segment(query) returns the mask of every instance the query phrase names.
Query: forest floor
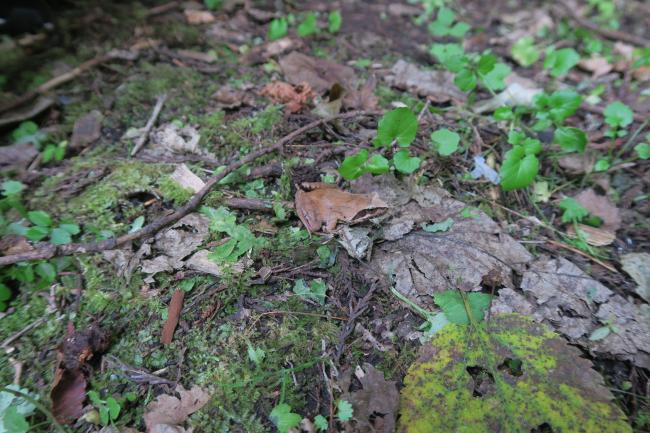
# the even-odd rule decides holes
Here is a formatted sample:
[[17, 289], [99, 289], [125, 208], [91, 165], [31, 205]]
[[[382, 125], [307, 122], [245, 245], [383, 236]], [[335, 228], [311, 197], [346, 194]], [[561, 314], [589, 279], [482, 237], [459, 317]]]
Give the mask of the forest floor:
[[0, 49], [0, 369], [0, 432], [312, 432], [323, 431], [370, 432], [603, 432], [650, 431], [650, 203], [650, 8], [642, 1], [491, 2], [430, 0], [403, 2], [347, 0], [336, 1], [262, 2], [242, 0], [135, 4], [100, 2], [57, 12], [55, 31], [3, 38]]

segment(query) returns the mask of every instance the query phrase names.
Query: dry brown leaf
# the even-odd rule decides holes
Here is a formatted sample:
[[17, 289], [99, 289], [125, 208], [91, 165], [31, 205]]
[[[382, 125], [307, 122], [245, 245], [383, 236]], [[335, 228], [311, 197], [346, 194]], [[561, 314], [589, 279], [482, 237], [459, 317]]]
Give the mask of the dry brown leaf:
[[367, 194], [355, 194], [343, 191], [331, 184], [318, 183], [306, 183], [302, 185], [303, 189], [298, 188], [296, 192], [295, 201], [296, 212], [307, 229], [311, 232], [319, 231], [324, 224], [324, 231], [333, 231], [336, 227], [338, 221], [353, 223], [362, 221], [384, 212], [389, 206], [381, 199], [377, 193]]
[[378, 109], [379, 98], [373, 94], [376, 86], [376, 78], [374, 74], [369, 77], [369, 79], [357, 90], [353, 89], [344, 94], [343, 99], [343, 106], [346, 108], [360, 110], [365, 110], [372, 111]]
[[70, 147], [73, 149], [79, 149], [83, 148], [97, 140], [100, 136], [103, 117], [102, 113], [97, 110], [92, 110], [92, 111], [76, 120], [73, 129], [72, 136], [70, 142]]
[[246, 55], [241, 58], [241, 61], [246, 64], [257, 64], [262, 63], [272, 57], [278, 56], [287, 52], [298, 49], [304, 45], [301, 39], [285, 37], [280, 39], [262, 44], [254, 47]]
[[605, 58], [596, 56], [587, 59], [583, 59], [579, 62], [579, 66], [583, 69], [587, 71], [592, 72], [592, 76], [595, 78], [599, 77], [608, 73], [613, 70], [613, 65], [608, 62]]
[[178, 165], [175, 170], [169, 177], [185, 189], [188, 189], [195, 193], [199, 192], [205, 185], [202, 179], [195, 174], [184, 163]]
[[[344, 391], [345, 399], [352, 404], [354, 410], [355, 432], [362, 433], [392, 433], [395, 429], [395, 421], [399, 406], [399, 394], [395, 381], [388, 381], [384, 378], [384, 374], [369, 363], [364, 363], [362, 372], [358, 367], [356, 377], [363, 388], [353, 392]], [[344, 380], [349, 384], [349, 380]]]
[[306, 83], [318, 94], [322, 94], [337, 83], [347, 90], [353, 89], [356, 79], [353, 69], [325, 59], [311, 57], [295, 51], [280, 59], [279, 63], [286, 80], [290, 83], [295, 85]]
[[593, 167], [597, 157], [595, 153], [588, 150], [582, 154], [571, 154], [563, 156], [558, 159], [558, 164], [570, 174], [581, 174], [590, 173], [593, 171]]
[[391, 74], [386, 77], [386, 81], [392, 86], [401, 89], [406, 90], [420, 96], [427, 96], [431, 98], [433, 102], [440, 103], [447, 102], [451, 100], [462, 101], [466, 101], [466, 95], [457, 88], [454, 83], [454, 75], [446, 71], [433, 71], [421, 70], [414, 64], [409, 63], [403, 60], [399, 60], [391, 70]]
[[103, 352], [107, 346], [106, 336], [97, 326], [91, 326], [88, 330], [78, 333], [70, 322], [68, 326], [66, 336], [57, 353], [57, 366], [50, 395], [52, 403], [52, 412], [58, 421], [66, 424], [75, 421], [83, 414], [83, 403], [86, 397], [86, 388], [87, 382], [84, 368], [88, 360], [96, 353]]
[[[582, 224], [577, 224], [577, 226], [580, 231], [585, 237], [587, 244], [594, 246], [604, 246], [612, 244], [616, 238], [615, 233], [611, 231]], [[567, 229], [567, 234], [574, 239], [576, 236], [576, 232], [574, 226], [569, 226]]]
[[188, 416], [202, 408], [210, 400], [210, 395], [204, 390], [197, 386], [193, 386], [189, 391], [178, 385], [175, 391], [181, 398], [171, 395], [161, 395], [147, 406], [146, 411], [143, 417], [147, 428], [147, 432], [151, 433], [157, 431], [167, 431], [180, 425], [186, 420]]
[[0, 253], [3, 255], [9, 255], [27, 253], [33, 251], [34, 249], [25, 237], [17, 235], [10, 234], [0, 238]]
[[205, 24], [210, 23], [215, 21], [215, 17], [211, 12], [191, 9], [186, 9], [184, 12], [188, 24], [195, 25]]
[[583, 191], [574, 197], [575, 200], [587, 209], [593, 215], [599, 217], [604, 221], [600, 229], [611, 232], [613, 235], [620, 228], [621, 222], [621, 218], [619, 209], [611, 203], [609, 199], [605, 196], [599, 195], [591, 188], [590, 188]]
[[294, 86], [285, 82], [275, 81], [268, 84], [261, 90], [260, 95], [269, 97], [273, 102], [278, 103], [285, 104], [285, 112], [289, 114], [297, 113], [312, 100], [315, 95], [311, 88], [307, 83], [304, 83]]
[[211, 96], [217, 101], [219, 107], [228, 109], [232, 109], [244, 105], [253, 105], [254, 101], [252, 96], [244, 90], [236, 89], [229, 85], [224, 85]]

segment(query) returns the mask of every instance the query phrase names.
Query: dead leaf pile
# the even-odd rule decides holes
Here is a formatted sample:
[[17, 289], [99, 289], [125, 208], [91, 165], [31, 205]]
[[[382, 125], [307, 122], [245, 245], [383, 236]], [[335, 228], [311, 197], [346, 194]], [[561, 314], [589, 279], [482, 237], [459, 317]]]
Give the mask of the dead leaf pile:
[[147, 429], [147, 433], [190, 433], [192, 429], [186, 429], [181, 426], [189, 416], [203, 407], [210, 399], [210, 395], [204, 390], [197, 386], [193, 386], [190, 390], [186, 390], [179, 384], [175, 391], [179, 397], [172, 395], [161, 395], [147, 406], [146, 411], [143, 417]]
[[[388, 241], [374, 247], [371, 267], [388, 276], [398, 291], [423, 308], [434, 308], [433, 295], [454, 285], [466, 290], [481, 290], [484, 286], [500, 288], [492, 306], [492, 313], [515, 312], [533, 317], [537, 321], [547, 323], [571, 341], [605, 357], [632, 361], [637, 366], [650, 367], [650, 307], [646, 304], [638, 305], [618, 295], [583, 272], [568, 260], [545, 257], [535, 258], [517, 241], [502, 231], [498, 224], [481, 211], [454, 199], [444, 190], [430, 187], [408, 186], [399, 182], [393, 176], [385, 175], [374, 179], [365, 175], [352, 183], [353, 192], [369, 194], [380, 191], [392, 211], [382, 217], [383, 238]], [[421, 224], [444, 221], [450, 218], [455, 222], [447, 231], [430, 233], [419, 230]], [[590, 341], [591, 334], [606, 323], [611, 323], [619, 332], [612, 332], [601, 340]], [[609, 214], [592, 205], [593, 212], [612, 224], [616, 223], [615, 213]], [[519, 275], [522, 281], [518, 284], [512, 275]]]
[[285, 113], [289, 114], [293, 114], [298, 112], [308, 105], [311, 100], [316, 96], [309, 84], [305, 83], [294, 85], [279, 81], [275, 81], [268, 84], [261, 90], [260, 95], [267, 97], [276, 103], [285, 104]]
[[223, 86], [212, 95], [212, 98], [217, 101], [217, 104], [220, 108], [231, 109], [237, 108], [243, 105], [254, 106], [254, 99], [252, 95], [244, 89], [236, 89], [229, 85]]
[[405, 90], [417, 95], [429, 97], [434, 103], [444, 103], [452, 100], [461, 102], [466, 100], [466, 95], [457, 88], [454, 83], [454, 74], [446, 71], [439, 70], [431, 71], [419, 69], [415, 64], [409, 63], [403, 60], [398, 60], [392, 68], [390, 73], [386, 78], [387, 83], [394, 87]]
[[388, 381], [384, 378], [384, 374], [369, 363], [364, 363], [363, 368], [357, 367], [354, 374], [361, 385], [361, 389], [350, 392], [352, 380], [352, 369], [343, 372], [338, 384], [343, 392], [343, 398], [352, 404], [354, 417], [354, 428], [348, 431], [359, 433], [391, 433], [395, 431], [396, 416], [399, 408], [399, 394], [395, 381]]
[[[207, 239], [209, 222], [208, 218], [198, 213], [190, 213], [168, 229], [158, 232], [153, 241], [144, 243], [135, 253], [130, 247], [117, 250], [111, 250], [104, 252], [104, 258], [116, 266], [118, 275], [128, 277], [136, 267], [141, 266], [142, 271], [152, 276], [159, 272], [170, 272], [184, 268], [197, 270], [215, 275], [221, 275], [221, 271], [216, 264], [207, 259], [207, 250], [197, 250], [200, 245]], [[145, 258], [153, 255], [153, 258]]]
[[367, 220], [384, 212], [388, 207], [386, 203], [380, 199], [378, 193], [364, 194], [354, 194], [340, 190], [334, 185], [316, 182], [317, 183], [303, 183], [302, 189], [298, 188], [295, 197], [295, 208], [300, 219], [310, 232], [317, 232], [324, 226], [324, 231], [331, 232], [335, 229], [338, 222], [355, 223]]
[[78, 333], [69, 322], [64, 342], [59, 347], [57, 353], [57, 364], [50, 396], [52, 403], [52, 413], [59, 422], [67, 424], [76, 420], [83, 415], [83, 404], [86, 398], [87, 376], [88, 372], [87, 363], [95, 354], [105, 351], [107, 347], [107, 340], [102, 330], [95, 326]]

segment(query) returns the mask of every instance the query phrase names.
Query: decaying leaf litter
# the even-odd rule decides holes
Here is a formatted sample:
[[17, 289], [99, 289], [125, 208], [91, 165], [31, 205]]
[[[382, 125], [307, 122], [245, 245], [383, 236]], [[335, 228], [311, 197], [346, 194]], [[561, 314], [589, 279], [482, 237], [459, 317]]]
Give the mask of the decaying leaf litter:
[[[10, 78], [28, 69], [40, 88], [22, 79], [3, 86], [3, 179], [2, 296], [3, 382], [19, 386], [2, 391], [0, 426], [6, 431], [201, 431], [454, 431], [471, 424], [475, 431], [643, 431], [648, 428], [647, 375], [650, 364], [647, 232], [648, 165], [642, 157], [648, 133], [647, 56], [633, 45], [644, 45], [643, 6], [632, 2], [615, 13], [624, 18], [621, 30], [606, 30], [605, 10], [578, 2], [577, 16], [556, 5], [519, 8], [500, 3], [488, 14], [476, 2], [456, 2], [441, 9], [410, 3], [269, 5], [228, 2], [213, 10], [207, 2], [140, 6], [136, 15], [107, 4], [84, 12], [98, 32], [81, 27], [80, 43], [97, 57], [65, 44], [74, 60], [63, 60], [45, 44], [17, 48], [18, 58], [6, 61]], [[465, 52], [493, 51], [510, 71], [497, 88], [462, 91], [459, 87], [494, 79], [481, 74], [482, 60], [460, 73], [446, 67], [432, 41], [450, 43], [462, 33]], [[503, 167], [507, 149], [519, 147], [542, 165], [530, 187], [510, 192]], [[507, 106], [523, 110], [522, 119], [556, 122], [557, 129], [527, 130], [545, 150], [511, 136]], [[382, 114], [406, 106], [415, 121], [381, 133]], [[551, 103], [573, 87], [586, 96], [567, 116]], [[9, 223], [22, 220], [43, 240], [12, 232]], [[605, 31], [576, 31], [582, 15], [596, 21]], [[117, 32], [103, 21], [108, 13], [118, 17]], [[30, 60], [40, 51], [48, 61], [37, 64]], [[565, 153], [572, 146], [586, 146], [584, 153]], [[544, 91], [551, 96], [545, 107], [538, 102]], [[341, 163], [356, 154], [360, 165]], [[466, 32], [464, 23], [484, 30]], [[630, 108], [612, 111], [617, 102]]]

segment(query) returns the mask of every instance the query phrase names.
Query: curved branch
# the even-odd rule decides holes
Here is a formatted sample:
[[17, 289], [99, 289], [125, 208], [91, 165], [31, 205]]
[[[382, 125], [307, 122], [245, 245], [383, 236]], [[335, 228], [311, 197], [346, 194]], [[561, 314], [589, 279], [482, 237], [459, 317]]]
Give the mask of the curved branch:
[[340, 119], [346, 119], [363, 116], [380, 114], [372, 111], [353, 111], [313, 121], [306, 125], [290, 133], [271, 146], [259, 149], [228, 165], [225, 169], [208, 180], [202, 189], [193, 195], [187, 203], [173, 212], [156, 220], [136, 231], [118, 237], [96, 242], [75, 243], [59, 246], [44, 243], [39, 245], [34, 251], [0, 257], [0, 266], [12, 265], [18, 262], [45, 259], [76, 254], [93, 253], [118, 248], [132, 241], [150, 236], [156, 233], [161, 229], [174, 223], [191, 212], [199, 205], [206, 194], [220, 181], [229, 174], [249, 163], [265, 155], [281, 150], [288, 143], [309, 130], [326, 123]]

